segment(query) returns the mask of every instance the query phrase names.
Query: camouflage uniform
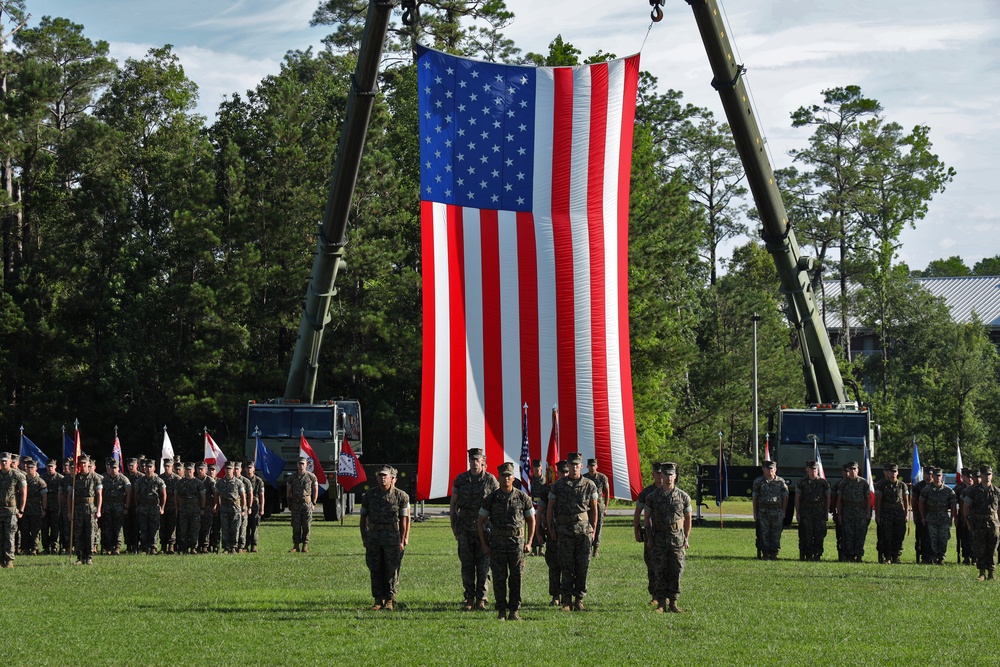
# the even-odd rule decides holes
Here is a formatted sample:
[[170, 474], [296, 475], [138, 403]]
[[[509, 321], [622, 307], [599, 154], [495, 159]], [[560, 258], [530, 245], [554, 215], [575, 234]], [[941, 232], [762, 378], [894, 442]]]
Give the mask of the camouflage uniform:
[[490, 562], [495, 588], [496, 601], [495, 606], [499, 612], [519, 610], [521, 605], [521, 592], [522, 578], [525, 562], [524, 548], [525, 544], [525, 518], [536, 514], [529, 496], [521, 490], [514, 488], [509, 493], [498, 488], [483, 500], [479, 513], [491, 523], [491, 532], [489, 537], [491, 553]]
[[764, 557], [776, 558], [780, 550], [781, 533], [783, 529], [784, 515], [783, 503], [788, 496], [788, 488], [784, 479], [778, 476], [769, 481], [762, 476], [756, 479], [753, 484], [752, 497], [757, 499], [757, 521], [759, 528], [761, 543], [760, 547]]
[[199, 550], [203, 553], [216, 549], [219, 543], [218, 539], [219, 531], [219, 514], [215, 499], [215, 493], [217, 482], [216, 478], [206, 475], [202, 481], [205, 490], [206, 504], [206, 512], [202, 519], [199, 534]]
[[828, 480], [819, 477], [812, 479], [805, 477], [796, 484], [796, 492], [799, 503], [798, 528], [800, 559], [812, 561], [820, 561], [824, 551], [824, 543], [828, 530], [828, 505], [831, 494], [831, 486]]
[[259, 527], [263, 511], [263, 508], [258, 500], [263, 496], [264, 490], [264, 480], [260, 475], [256, 474], [251, 478], [247, 478], [251, 483], [251, 490], [248, 499], [249, 510], [248, 515], [248, 521], [246, 539], [246, 546], [251, 551], [256, 552], [259, 542]]
[[[138, 553], [139, 545], [138, 518], [137, 503], [133, 502], [128, 513], [125, 515], [123, 523], [123, 536], [126, 549], [129, 553]], [[126, 470], [123, 474], [129, 481], [134, 491], [136, 481], [143, 476], [139, 471], [134, 472]]]
[[564, 606], [569, 604], [569, 598], [574, 597], [580, 602], [587, 593], [587, 578], [592, 552], [592, 530], [589, 520], [590, 501], [597, 501], [597, 489], [592, 481], [581, 476], [577, 479], [565, 478], [558, 480], [550, 487], [549, 504], [555, 503], [554, 508], [561, 578], [560, 592]]
[[840, 518], [844, 556], [846, 560], [860, 562], [864, 555], [864, 549], [867, 532], [870, 521], [870, 489], [865, 478], [859, 477], [853, 480], [844, 478], [840, 485], [840, 494], [841, 514]]
[[173, 552], [176, 542], [176, 533], [178, 517], [175, 497], [177, 485], [182, 478], [174, 472], [168, 473], [164, 472], [160, 475], [164, 482], [167, 493], [167, 500], [161, 520], [160, 537], [161, 549], [164, 553]]
[[592, 474], [588, 472], [582, 475], [594, 482], [598, 492], [598, 516], [596, 530], [595, 528], [592, 545], [593, 553], [596, 556], [600, 545], [600, 541], [603, 525], [604, 517], [607, 507], [607, 503], [604, 495], [609, 492], [609, 481], [606, 475], [598, 471]]
[[308, 471], [300, 473], [296, 472], [291, 474], [285, 483], [289, 486], [289, 504], [291, 516], [293, 542], [296, 549], [300, 547], [306, 548], [309, 540], [314, 507], [312, 503], [313, 492], [318, 486], [318, 481], [315, 475]]
[[120, 473], [116, 476], [106, 475], [103, 482], [101, 529], [102, 549], [105, 553], [120, 554], [121, 544], [121, 535], [126, 515], [126, 500], [130, 495], [132, 490], [130, 481], [124, 474]]
[[990, 484], [980, 483], [974, 487], [966, 494], [964, 502], [968, 508], [970, 529], [973, 535], [977, 566], [981, 573], [987, 573], [992, 577], [995, 570], [995, 557], [998, 543], [1000, 523], [998, 519], [998, 509], [1000, 509], [1000, 489]]
[[162, 497], [162, 493], [166, 488], [166, 484], [161, 477], [155, 475], [151, 477], [143, 476], [137, 479], [133, 486], [135, 501], [134, 503], [138, 530], [138, 550], [151, 554], [156, 553], [157, 535], [160, 528], [160, 504]]
[[24, 513], [19, 523], [19, 528], [21, 535], [21, 553], [31, 555], [38, 553], [38, 539], [42, 527], [43, 513], [43, 500], [47, 495], [47, 486], [45, 481], [37, 474], [33, 477], [25, 476], [27, 489], [27, 499]]
[[17, 513], [21, 490], [26, 487], [27, 483], [14, 469], [4, 472], [0, 472], [0, 497], [3, 501], [3, 505], [0, 509], [0, 567], [12, 567], [15, 555], [15, 539], [17, 528]]
[[[456, 524], [458, 544], [458, 554], [460, 559], [464, 598], [467, 603], [472, 600], [481, 601], [486, 597], [489, 558], [482, 550], [477, 527], [478, 514], [484, 498], [499, 488], [499, 483], [494, 475], [484, 470], [478, 475], [473, 475], [469, 470], [456, 476], [451, 493], [457, 500], [458, 515], [455, 520]], [[487, 538], [491, 527], [487, 523]]]
[[47, 484], [47, 490], [51, 490], [48, 500], [48, 508], [45, 515], [42, 519], [41, 536], [42, 547], [45, 553], [54, 553], [58, 551], [60, 524], [62, 510], [58, 502], [58, 493], [61, 482], [63, 476], [56, 470], [51, 475], [47, 472], [39, 474]]
[[[656, 576], [652, 554], [653, 541], [651, 536], [646, 534], [645, 529], [640, 529], [643, 540], [643, 559], [646, 567], [647, 577], [647, 589], [650, 596], [655, 599], [655, 590]], [[644, 511], [648, 499], [652, 492], [659, 488], [655, 484], [651, 484], [643, 489], [637, 496], [635, 510], [640, 513]]]
[[177, 547], [180, 552], [192, 552], [198, 549], [206, 494], [206, 486], [202, 480], [193, 477], [189, 478], [185, 477], [179, 481], [175, 490], [178, 506], [178, 524]]
[[244, 487], [245, 495], [245, 505], [240, 516], [240, 520], [238, 542], [238, 549], [245, 550], [247, 546], [247, 536], [249, 527], [250, 513], [250, 506], [253, 496], [253, 482], [245, 476], [238, 477]]
[[957, 497], [954, 491], [943, 483], [939, 488], [929, 483], [923, 490], [920, 500], [924, 503], [923, 512], [927, 529], [929, 562], [942, 564], [947, 554], [947, 548], [950, 537], [951, 515], [950, 511], [957, 502]]
[[879, 557], [881, 561], [898, 562], [902, 552], [904, 538], [906, 534], [906, 511], [904, 507], [904, 500], [908, 495], [907, 485], [903, 481], [898, 479], [894, 482], [884, 479], [875, 482], [875, 503], [880, 506], [879, 523], [877, 527], [880, 552]]
[[548, 488], [544, 476], [532, 476], [531, 481], [531, 498], [536, 510], [536, 528], [531, 547], [540, 553], [540, 549], [544, 546], [545, 542], [544, 532], [545, 532], [544, 520], [545, 510], [545, 503], [547, 502]]
[[237, 549], [238, 531], [238, 517], [242, 509], [244, 489], [243, 483], [234, 477], [229, 479], [225, 478], [216, 479], [215, 492], [218, 496], [219, 504], [221, 543], [221, 548], [228, 553], [232, 553]]
[[61, 502], [60, 503], [61, 512], [60, 531], [61, 549], [70, 554], [70, 545], [72, 530], [72, 521], [68, 507], [69, 499], [72, 492], [74, 474], [65, 474], [61, 480], [60, 495]]
[[367, 518], [365, 545], [366, 545], [366, 564], [370, 572], [372, 597], [379, 602], [394, 601], [398, 592], [399, 574], [403, 552], [401, 547], [400, 520], [409, 514], [409, 496], [394, 486], [385, 491], [376, 486], [365, 493], [362, 497], [360, 515]]
[[73, 542], [78, 559], [82, 562], [86, 563], [91, 561], [93, 554], [95, 537], [97, 536], [97, 508], [95, 502], [97, 492], [102, 490], [103, 486], [99, 474], [92, 472], [85, 474], [77, 474], [73, 486], [73, 523], [74, 527]]
[[655, 488], [644, 501], [644, 510], [650, 518], [650, 524], [652, 532], [652, 560], [654, 565], [655, 579], [653, 597], [662, 602], [669, 600], [677, 601], [680, 591], [680, 579], [685, 565], [684, 534], [684, 516], [693, 513], [689, 494], [675, 487], [673, 489]]

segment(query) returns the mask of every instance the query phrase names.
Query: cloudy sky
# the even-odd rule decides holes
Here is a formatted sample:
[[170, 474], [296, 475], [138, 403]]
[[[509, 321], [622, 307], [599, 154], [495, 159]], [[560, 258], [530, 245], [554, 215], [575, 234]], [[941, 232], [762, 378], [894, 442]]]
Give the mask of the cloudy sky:
[[[900, 258], [914, 268], [924, 268], [930, 260], [959, 254], [970, 266], [980, 259], [1000, 254], [1000, 127], [1000, 1], [970, 0], [960, 5], [930, 0], [879, 0], [806, 3], [799, 0], [730, 0], [725, 7], [740, 59], [748, 67], [748, 79], [776, 168], [789, 165], [788, 149], [805, 145], [809, 131], [790, 127], [789, 114], [800, 106], [821, 102], [820, 90], [857, 83], [866, 95], [881, 101], [887, 117], [909, 128], [917, 124], [929, 125], [935, 152], [958, 172], [955, 181], [932, 202], [927, 218], [904, 234]], [[171, 43], [201, 93], [200, 112], [211, 119], [223, 95], [252, 88], [265, 75], [277, 72], [285, 52], [318, 45], [326, 29], [307, 26], [318, 0], [170, 0], [27, 0], [34, 25], [42, 15], [63, 16], [83, 25], [89, 38], [108, 40], [115, 58], [140, 57], [151, 47]], [[665, 20], [649, 30], [649, 6], [645, 0], [506, 0], [516, 19], [506, 32], [523, 51], [544, 52], [556, 33], [588, 55], [599, 50], [624, 55], [642, 51], [642, 67], [658, 77], [662, 87], [683, 91], [686, 100], [724, 115], [717, 96], [708, 84], [711, 75], [691, 11], [683, 0], [667, 0]]]

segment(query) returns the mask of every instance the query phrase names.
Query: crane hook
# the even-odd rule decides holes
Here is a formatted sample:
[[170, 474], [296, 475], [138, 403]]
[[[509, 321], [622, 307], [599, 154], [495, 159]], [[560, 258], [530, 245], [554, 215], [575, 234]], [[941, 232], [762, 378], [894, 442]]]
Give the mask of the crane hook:
[[403, 0], [402, 5], [403, 12], [402, 19], [402, 23], [407, 26], [412, 26], [416, 24], [419, 19], [419, 8], [420, 0]]
[[649, 4], [653, 7], [653, 9], [650, 14], [651, 18], [653, 22], [660, 22], [663, 18], [664, 14], [661, 8], [665, 0], [649, 0]]

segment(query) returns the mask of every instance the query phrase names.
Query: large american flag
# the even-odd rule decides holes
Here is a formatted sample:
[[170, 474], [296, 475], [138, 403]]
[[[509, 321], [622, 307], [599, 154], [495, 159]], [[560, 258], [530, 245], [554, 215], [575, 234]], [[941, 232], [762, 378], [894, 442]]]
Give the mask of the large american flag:
[[633, 499], [641, 489], [630, 375], [627, 286], [627, 223], [632, 134], [639, 67], [638, 56], [588, 66], [540, 68], [479, 62], [418, 48], [418, 78], [420, 119], [423, 294], [423, 378], [418, 500], [447, 496], [455, 476], [468, 468], [467, 449], [483, 447], [491, 470], [504, 461], [520, 462], [522, 404], [529, 404], [528, 436], [532, 458], [541, 458], [540, 444], [548, 442], [550, 426], [539, 418], [552, 406], [560, 406], [562, 450], [597, 458], [609, 477], [613, 497]]

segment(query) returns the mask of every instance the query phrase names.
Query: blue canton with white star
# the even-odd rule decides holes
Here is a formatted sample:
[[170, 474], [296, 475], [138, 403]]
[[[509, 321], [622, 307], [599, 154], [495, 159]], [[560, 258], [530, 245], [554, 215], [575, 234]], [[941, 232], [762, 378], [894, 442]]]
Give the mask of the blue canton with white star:
[[523, 211], [531, 211], [535, 102], [535, 68], [473, 61], [418, 47], [418, 72], [421, 160], [421, 200], [485, 209]]

